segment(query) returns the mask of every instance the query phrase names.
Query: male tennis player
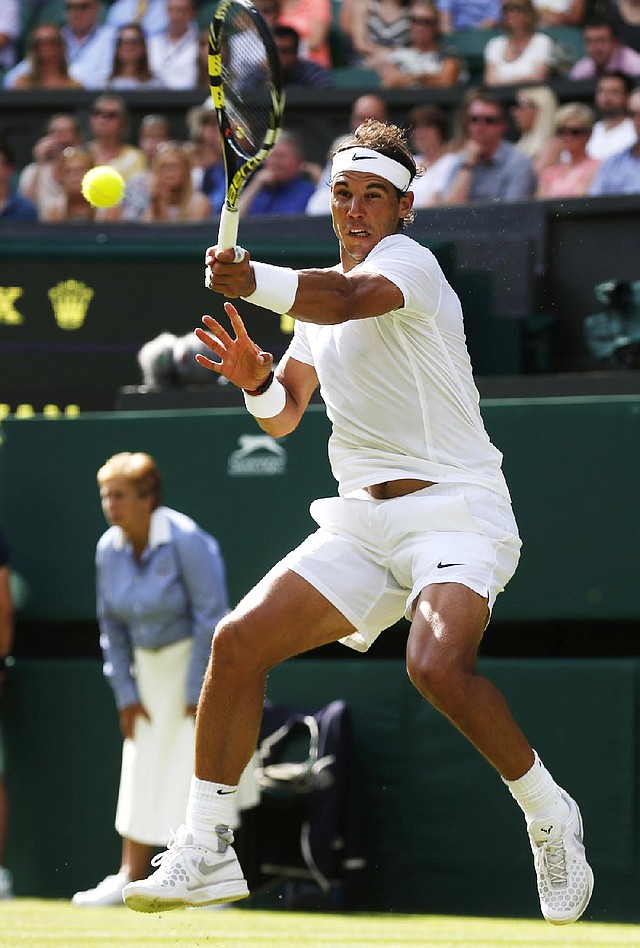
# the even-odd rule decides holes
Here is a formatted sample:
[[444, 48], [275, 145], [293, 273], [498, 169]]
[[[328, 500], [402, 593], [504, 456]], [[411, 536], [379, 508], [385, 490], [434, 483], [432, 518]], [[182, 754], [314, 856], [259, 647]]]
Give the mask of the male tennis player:
[[558, 925], [580, 918], [592, 893], [593, 875], [585, 859], [580, 812], [572, 798], [556, 784], [516, 724], [500, 692], [476, 671], [477, 650], [495, 600], [516, 569], [521, 545], [498, 452], [485, 433], [465, 342], [460, 303], [431, 252], [403, 234], [412, 217], [414, 161], [400, 130], [373, 120], [363, 123], [333, 158], [331, 214], [340, 249], [340, 264], [333, 269], [296, 271], [250, 261], [249, 256], [211, 248], [206, 252], [207, 283], [213, 291], [297, 318], [293, 339], [274, 377], [271, 357], [249, 339], [234, 305], [225, 303], [236, 337], [206, 315], [197, 336], [208, 344], [218, 361], [199, 356], [197, 361], [244, 389], [246, 406], [266, 433], [278, 438], [295, 430], [318, 384], [332, 424], [329, 453], [340, 496], [315, 501], [310, 508], [319, 529], [275, 566], [217, 627], [197, 715], [196, 764], [185, 820], [149, 878], [126, 886], [123, 899], [133, 910], [150, 911], [236, 900], [248, 894], [229, 828], [231, 800], [258, 738], [267, 670], [289, 657], [337, 640], [362, 652], [404, 613], [411, 621], [407, 647], [407, 670], [414, 687], [461, 731], [495, 768], [524, 812], [533, 853], [543, 916]]

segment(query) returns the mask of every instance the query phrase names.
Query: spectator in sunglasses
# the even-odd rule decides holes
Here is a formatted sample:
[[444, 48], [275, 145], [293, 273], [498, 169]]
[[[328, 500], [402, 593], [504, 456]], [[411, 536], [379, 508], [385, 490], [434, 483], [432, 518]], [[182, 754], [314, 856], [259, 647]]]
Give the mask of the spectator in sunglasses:
[[558, 108], [555, 119], [555, 134], [559, 143], [559, 156], [556, 162], [543, 170], [540, 175], [537, 196], [541, 198], [580, 197], [587, 194], [592, 181], [600, 165], [600, 161], [589, 157], [585, 149], [595, 122], [595, 113], [589, 106], [578, 102], [572, 102]]
[[[69, 75], [85, 89], [103, 89], [110, 72], [114, 54], [115, 32], [108, 26], [100, 24], [102, 8], [99, 0], [65, 0], [64, 5], [65, 20], [60, 32], [63, 40]], [[30, 65], [28, 59], [24, 59], [7, 73], [4, 80], [5, 87], [13, 88], [17, 77], [29, 71]]]
[[113, 63], [111, 72], [106, 84], [107, 88], [114, 89], [145, 89], [162, 88], [164, 83], [152, 72], [149, 66], [146, 36], [141, 26], [134, 21], [119, 28], [117, 36]]
[[493, 86], [519, 84], [529, 82], [544, 82], [548, 79], [554, 59], [553, 43], [548, 35], [536, 31], [537, 15], [532, 0], [503, 0], [501, 25], [504, 35], [492, 37], [485, 46], [484, 57], [485, 62], [484, 81], [485, 86]]
[[129, 114], [124, 100], [117, 93], [104, 93], [93, 102], [90, 121], [92, 136], [88, 146], [95, 165], [109, 165], [115, 168], [126, 181], [131, 176], [147, 167], [146, 157], [141, 149], [128, 143], [129, 127]]
[[476, 90], [466, 98], [460, 122], [464, 142], [442, 193], [442, 204], [460, 204], [479, 201], [512, 201], [529, 199], [535, 192], [536, 180], [531, 161], [526, 155], [505, 139], [507, 128], [507, 119], [503, 103], [489, 92]]
[[380, 58], [374, 67], [380, 76], [382, 88], [414, 88], [453, 87], [466, 76], [455, 50], [442, 46], [440, 42], [438, 10], [430, 0], [414, 0], [409, 9], [409, 42], [407, 47], [392, 50]]
[[28, 70], [16, 78], [12, 88], [17, 89], [80, 89], [84, 87], [69, 75], [63, 40], [58, 27], [51, 23], [43, 22], [34, 29], [28, 41], [27, 52]]

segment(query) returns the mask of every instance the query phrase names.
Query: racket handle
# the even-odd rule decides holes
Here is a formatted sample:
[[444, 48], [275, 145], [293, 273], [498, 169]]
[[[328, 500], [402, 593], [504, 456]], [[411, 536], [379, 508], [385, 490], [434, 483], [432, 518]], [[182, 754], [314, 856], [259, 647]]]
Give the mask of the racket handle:
[[217, 246], [221, 249], [230, 249], [235, 246], [238, 233], [239, 223], [239, 214], [237, 208], [232, 210], [228, 208], [226, 201], [222, 208], [220, 217], [218, 235]]

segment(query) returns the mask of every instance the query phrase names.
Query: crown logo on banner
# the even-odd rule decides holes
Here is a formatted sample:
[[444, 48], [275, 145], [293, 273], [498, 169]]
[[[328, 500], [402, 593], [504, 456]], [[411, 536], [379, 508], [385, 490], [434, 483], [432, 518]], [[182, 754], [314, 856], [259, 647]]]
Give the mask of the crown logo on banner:
[[59, 327], [64, 330], [74, 330], [79, 328], [83, 325], [94, 291], [84, 283], [73, 279], [59, 282], [47, 292], [52, 305], [56, 322]]

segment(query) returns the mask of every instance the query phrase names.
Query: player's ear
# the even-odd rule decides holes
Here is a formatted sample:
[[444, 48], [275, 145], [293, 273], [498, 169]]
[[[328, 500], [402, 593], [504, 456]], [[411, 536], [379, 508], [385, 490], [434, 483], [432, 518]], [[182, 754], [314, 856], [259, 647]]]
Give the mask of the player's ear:
[[403, 219], [410, 215], [414, 204], [414, 193], [411, 191], [407, 191], [400, 196], [399, 205], [399, 215]]

